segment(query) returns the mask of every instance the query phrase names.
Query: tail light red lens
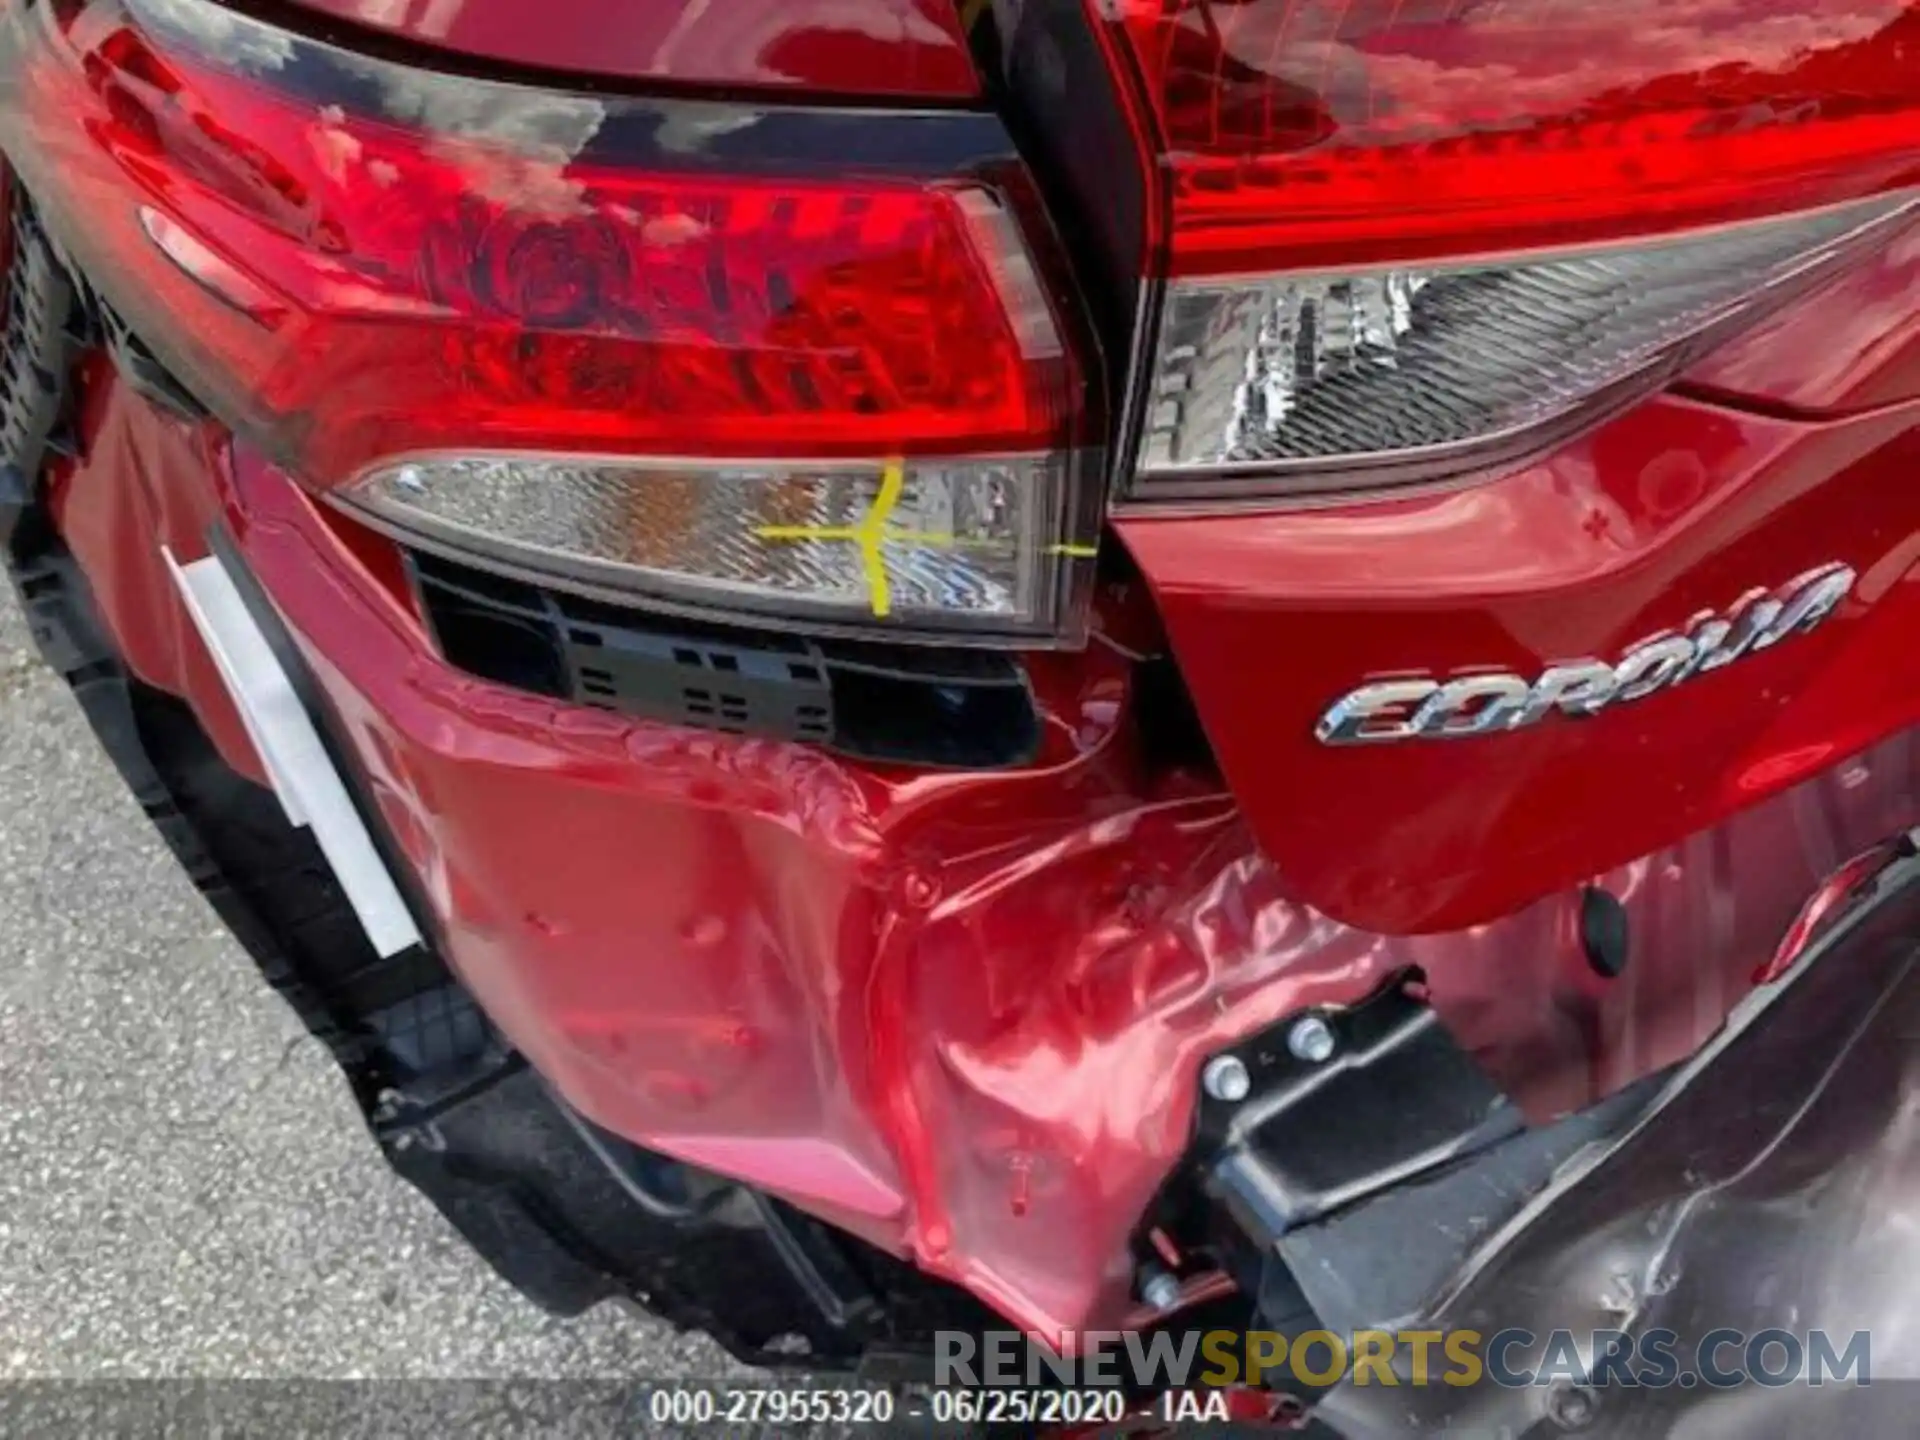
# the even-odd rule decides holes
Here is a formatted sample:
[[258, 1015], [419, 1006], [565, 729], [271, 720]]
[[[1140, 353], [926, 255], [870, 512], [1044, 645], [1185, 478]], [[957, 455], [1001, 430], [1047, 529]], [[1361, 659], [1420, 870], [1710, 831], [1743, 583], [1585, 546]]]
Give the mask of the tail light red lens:
[[1920, 0], [1205, 0], [1087, 0], [1125, 84], [1136, 87], [1167, 220], [1149, 263], [1166, 284], [1143, 387], [1140, 466], [1126, 493], [1156, 500], [1288, 498], [1468, 475], [1513, 462], [1657, 384], [1689, 357], [1903, 221], [1920, 174]]
[[1804, 210], [1860, 198], [1920, 180], [1920, 5], [1907, 0], [1341, 0], [1093, 0], [1105, 8], [1143, 78], [1171, 181], [1170, 269], [1185, 274], [1329, 265], [1341, 267], [1617, 239]]
[[[1013, 213], [1020, 177], [995, 119], [971, 114], [781, 111], [685, 100], [659, 104], [438, 75], [336, 49], [200, 0], [68, 0], [8, 14], [0, 137], [81, 268], [195, 395], [303, 480], [424, 543], [464, 552], [584, 588], [651, 591], [692, 606], [745, 602], [907, 627], [952, 623], [1025, 635], [1070, 635], [1072, 596], [1097, 519], [1078, 493], [1076, 450], [1087, 440], [1086, 388]], [[469, 533], [444, 513], [458, 489], [461, 522], [501, 514], [533, 519], [543, 545]], [[573, 517], [583, 465], [595, 476], [593, 514]]]

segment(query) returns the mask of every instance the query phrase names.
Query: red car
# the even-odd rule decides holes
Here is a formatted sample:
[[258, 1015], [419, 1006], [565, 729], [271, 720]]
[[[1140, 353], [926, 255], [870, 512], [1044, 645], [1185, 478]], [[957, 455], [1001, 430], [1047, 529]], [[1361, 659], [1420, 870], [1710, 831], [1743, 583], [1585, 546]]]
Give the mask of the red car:
[[623, 1294], [758, 1361], [911, 1373], [943, 1330], [1013, 1327], [1049, 1338], [1200, 1323], [1342, 1330], [1414, 1315], [1570, 1183], [1569, 1157], [1625, 1144], [1737, 1050], [1752, 1018], [1908, 901], [1905, 831], [1920, 823], [1920, 5], [1908, 0], [411, 0], [14, 0], [0, 7], [0, 148], [8, 160], [0, 520], [32, 627], [153, 820], [273, 983], [336, 1054], [388, 1156], [509, 1279], [558, 1312]]

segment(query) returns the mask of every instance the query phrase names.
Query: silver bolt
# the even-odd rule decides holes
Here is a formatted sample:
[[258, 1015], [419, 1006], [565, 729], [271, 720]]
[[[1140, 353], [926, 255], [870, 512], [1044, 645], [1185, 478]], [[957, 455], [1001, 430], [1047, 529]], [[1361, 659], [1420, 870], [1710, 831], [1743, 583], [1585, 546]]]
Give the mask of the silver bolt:
[[1202, 1074], [1202, 1084], [1207, 1094], [1216, 1099], [1228, 1103], [1237, 1103], [1247, 1098], [1251, 1088], [1251, 1077], [1246, 1065], [1237, 1056], [1218, 1056], [1207, 1063]]
[[1147, 1267], [1142, 1273], [1140, 1292], [1143, 1301], [1157, 1311], [1168, 1311], [1178, 1303], [1182, 1287], [1177, 1278], [1170, 1273], [1157, 1267]]
[[1337, 1047], [1337, 1040], [1330, 1026], [1319, 1016], [1308, 1016], [1296, 1022], [1290, 1029], [1287, 1036], [1287, 1048], [1295, 1058], [1310, 1064], [1320, 1064], [1331, 1058]]

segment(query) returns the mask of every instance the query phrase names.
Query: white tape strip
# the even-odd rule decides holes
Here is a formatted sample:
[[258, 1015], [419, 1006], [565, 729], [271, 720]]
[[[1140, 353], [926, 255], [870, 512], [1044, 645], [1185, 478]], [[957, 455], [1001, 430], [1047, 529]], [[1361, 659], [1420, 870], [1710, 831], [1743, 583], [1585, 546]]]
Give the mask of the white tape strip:
[[215, 555], [181, 566], [167, 547], [161, 549], [196, 628], [214, 660], [290, 822], [312, 832], [377, 953], [388, 957], [422, 941], [418, 930], [293, 685], [219, 558]]

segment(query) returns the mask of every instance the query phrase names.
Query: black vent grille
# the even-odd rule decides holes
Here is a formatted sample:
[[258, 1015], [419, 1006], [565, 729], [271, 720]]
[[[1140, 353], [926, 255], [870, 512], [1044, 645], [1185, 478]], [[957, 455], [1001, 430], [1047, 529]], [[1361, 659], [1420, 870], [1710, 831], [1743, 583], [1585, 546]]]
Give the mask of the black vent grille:
[[1016, 766], [1030, 761], [1039, 747], [1040, 725], [1024, 672], [1014, 658], [993, 652], [840, 642], [641, 614], [497, 576], [426, 554], [414, 554], [410, 564], [423, 611], [447, 662], [480, 678], [610, 711], [717, 732], [820, 745], [858, 758], [919, 766], [980, 769]]
[[67, 377], [79, 344], [75, 332], [84, 324], [71, 286], [47, 244], [24, 192], [15, 189], [5, 198], [11, 224], [4, 236], [8, 259], [5, 275], [4, 345], [0, 347], [0, 481], [0, 530], [9, 535], [26, 507], [48, 451], [69, 448], [61, 430], [68, 393]]

